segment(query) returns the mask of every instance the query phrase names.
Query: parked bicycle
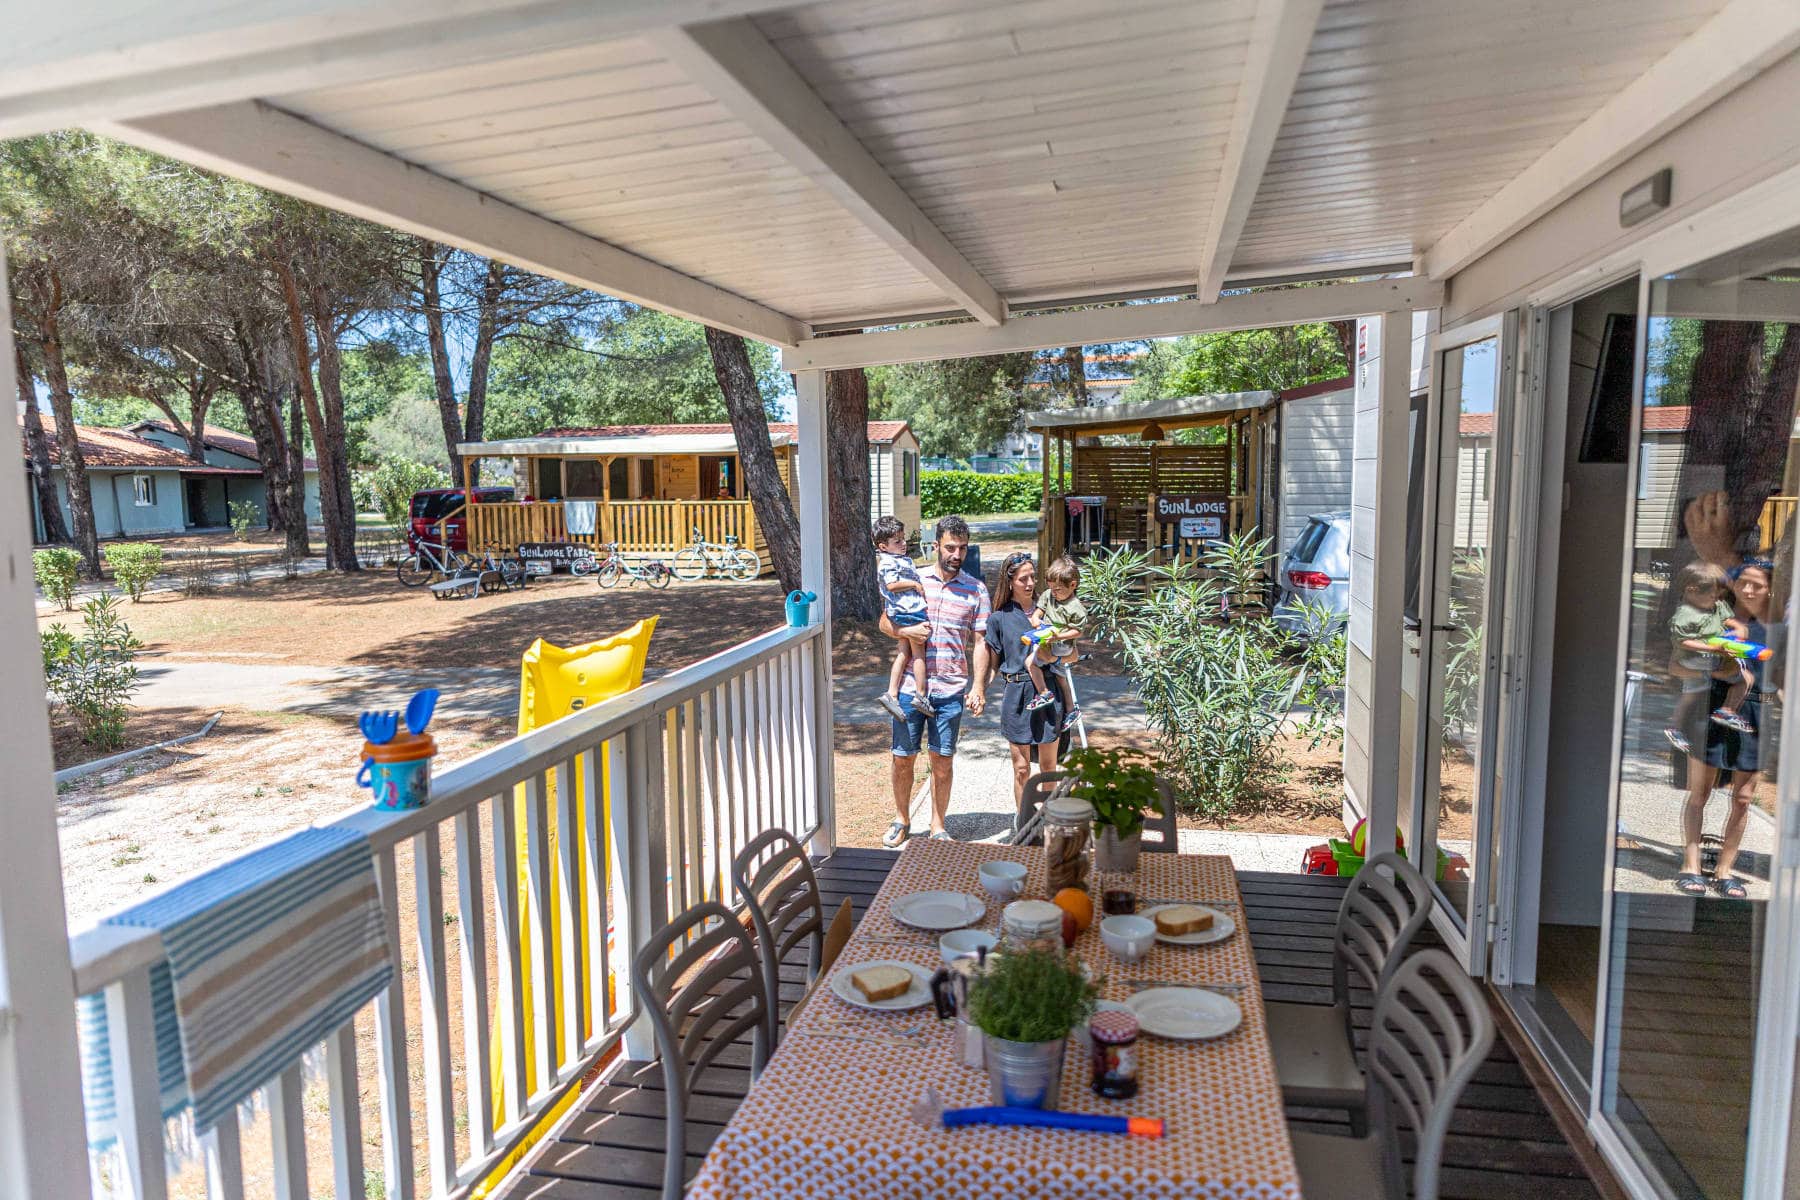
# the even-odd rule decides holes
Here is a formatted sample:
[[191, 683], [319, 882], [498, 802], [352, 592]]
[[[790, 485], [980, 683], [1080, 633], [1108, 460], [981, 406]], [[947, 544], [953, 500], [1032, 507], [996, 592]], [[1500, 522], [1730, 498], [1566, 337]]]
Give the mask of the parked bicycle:
[[639, 563], [626, 562], [616, 543], [603, 546], [607, 556], [598, 563], [595, 572], [599, 586], [609, 588], [623, 579], [633, 583], [641, 579], [653, 588], [660, 589], [667, 587], [673, 574], [668, 565], [659, 560], [652, 559]]
[[673, 570], [676, 577], [686, 581], [699, 580], [713, 573], [739, 581], [754, 580], [761, 572], [761, 559], [757, 554], [741, 546], [736, 536], [728, 536], [724, 544], [708, 542], [699, 527], [693, 529], [693, 541], [675, 554]]
[[412, 551], [401, 556], [397, 568], [398, 581], [404, 586], [417, 587], [437, 580], [454, 578], [467, 573], [473, 564], [469, 557], [446, 544], [416, 538]]

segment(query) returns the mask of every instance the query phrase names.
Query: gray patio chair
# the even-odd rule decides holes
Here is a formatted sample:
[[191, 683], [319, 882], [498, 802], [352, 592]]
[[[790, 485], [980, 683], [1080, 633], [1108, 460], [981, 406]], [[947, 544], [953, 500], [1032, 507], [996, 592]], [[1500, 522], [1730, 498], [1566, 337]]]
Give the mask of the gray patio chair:
[[1415, 1137], [1412, 1195], [1415, 1200], [1437, 1200], [1445, 1135], [1463, 1089], [1486, 1058], [1494, 1039], [1494, 1024], [1479, 990], [1452, 958], [1441, 950], [1429, 949], [1413, 954], [1387, 980], [1376, 1003], [1368, 1053], [1372, 1134], [1349, 1138], [1296, 1130], [1290, 1136], [1306, 1200], [1368, 1200], [1371, 1196], [1402, 1200], [1408, 1194], [1399, 1127], [1402, 1123]]
[[631, 976], [636, 999], [650, 1021], [657, 1041], [665, 1091], [665, 1164], [662, 1192], [666, 1200], [680, 1200], [685, 1180], [685, 1119], [688, 1091], [703, 1071], [746, 1030], [752, 1034], [751, 1077], [757, 1076], [768, 1059], [768, 1016], [774, 1000], [767, 994], [754, 940], [731, 910], [713, 901], [692, 907], [653, 934], [632, 960]]
[[[1428, 920], [1431, 902], [1429, 882], [1405, 858], [1391, 850], [1368, 860], [1345, 891], [1336, 923], [1333, 962], [1333, 1001], [1330, 1006], [1275, 1002], [1265, 1004], [1265, 1016], [1274, 1060], [1286, 1104], [1347, 1110], [1354, 1135], [1367, 1133], [1368, 1088], [1356, 1057], [1350, 998], [1351, 976], [1378, 996], [1404, 958], [1413, 938]], [[1392, 871], [1391, 879], [1379, 867]]]
[[1071, 773], [1059, 770], [1034, 773], [1025, 783], [1015, 815], [1012, 834], [1005, 840], [1012, 845], [1032, 845], [1041, 841], [1042, 833], [1041, 809], [1044, 802], [1063, 791], [1072, 781]]
[[779, 965], [803, 939], [807, 940], [807, 980], [810, 985], [820, 969], [826, 923], [820, 887], [805, 848], [787, 831], [776, 828], [756, 836], [732, 861], [732, 880], [751, 917], [767, 993], [770, 998], [768, 1032], [771, 1052], [779, 1040]]
[[1145, 835], [1141, 841], [1141, 851], [1146, 852], [1178, 852], [1178, 838], [1176, 818], [1176, 801], [1172, 786], [1166, 780], [1158, 779], [1160, 811], [1146, 816], [1143, 827]]

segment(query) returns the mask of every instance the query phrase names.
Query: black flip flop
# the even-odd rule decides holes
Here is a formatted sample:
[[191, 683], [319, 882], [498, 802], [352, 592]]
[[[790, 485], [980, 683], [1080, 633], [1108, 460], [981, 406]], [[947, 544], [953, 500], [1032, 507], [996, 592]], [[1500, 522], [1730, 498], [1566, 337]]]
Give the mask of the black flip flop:
[[1713, 888], [1721, 898], [1736, 900], [1747, 900], [1747, 890], [1742, 882], [1731, 876], [1714, 879]]
[[1676, 889], [1686, 895], [1693, 897], [1701, 897], [1706, 895], [1709, 889], [1706, 879], [1699, 874], [1683, 872], [1677, 875], [1673, 883]]

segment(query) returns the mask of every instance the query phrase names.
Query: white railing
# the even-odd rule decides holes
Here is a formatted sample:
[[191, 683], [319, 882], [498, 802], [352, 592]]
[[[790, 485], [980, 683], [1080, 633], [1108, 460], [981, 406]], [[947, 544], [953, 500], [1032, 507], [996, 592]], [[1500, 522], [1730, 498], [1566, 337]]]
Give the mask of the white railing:
[[[344, 1025], [326, 1040], [322, 1102], [308, 1095], [299, 1065], [268, 1081], [255, 1123], [269, 1125], [266, 1143], [229, 1117], [205, 1141], [204, 1179], [170, 1179], [165, 1164], [148, 972], [163, 954], [156, 934], [102, 924], [71, 938], [77, 995], [105, 994], [120, 1130], [112, 1193], [147, 1200], [176, 1195], [238, 1200], [248, 1177], [268, 1178], [279, 1198], [309, 1196], [308, 1171], [328, 1169], [334, 1197], [363, 1197], [376, 1177], [365, 1162], [360, 1091], [379, 1096], [380, 1193], [390, 1199], [461, 1197], [495, 1169], [601, 1057], [629, 1035], [631, 1054], [647, 1054], [647, 1034], [634, 1022], [627, 964], [633, 948], [672, 914], [706, 898], [731, 902], [730, 857], [758, 833], [775, 826], [830, 842], [829, 774], [829, 664], [821, 625], [776, 630], [444, 770], [436, 776], [427, 808], [396, 813], [357, 809], [331, 824], [368, 834], [388, 930], [407, 978], [373, 1001], [359, 1028], [376, 1053], [372, 1071], [362, 1067], [357, 1020]], [[450, 826], [455, 873], [443, 872], [443, 827]], [[457, 929], [455, 960], [447, 945], [447, 924]], [[447, 908], [444, 884], [452, 877], [456, 897]]]

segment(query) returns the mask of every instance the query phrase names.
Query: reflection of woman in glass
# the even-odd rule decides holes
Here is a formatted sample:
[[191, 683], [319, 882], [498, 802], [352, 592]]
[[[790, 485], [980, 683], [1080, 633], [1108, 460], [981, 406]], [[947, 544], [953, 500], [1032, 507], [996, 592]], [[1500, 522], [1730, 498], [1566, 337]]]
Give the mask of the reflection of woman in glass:
[[[1701, 839], [1705, 806], [1721, 769], [1729, 772], [1731, 804], [1722, 830], [1719, 857], [1711, 885], [1723, 898], [1745, 899], [1747, 889], [1732, 873], [1760, 776], [1760, 746], [1765, 700], [1775, 694], [1785, 639], [1785, 623], [1772, 621], [1771, 588], [1774, 565], [1765, 557], [1740, 561], [1732, 545], [1728, 504], [1720, 493], [1700, 496], [1687, 510], [1686, 525], [1695, 548], [1706, 560], [1726, 569], [1731, 577], [1737, 618], [1747, 626], [1746, 640], [1774, 650], [1769, 660], [1747, 662], [1753, 681], [1739, 712], [1752, 730], [1745, 732], [1710, 723], [1692, 743], [1688, 764], [1688, 792], [1683, 812], [1683, 862], [1675, 886], [1688, 895], [1703, 895], [1708, 884], [1701, 872]], [[1729, 683], [1714, 680], [1714, 703]]]

